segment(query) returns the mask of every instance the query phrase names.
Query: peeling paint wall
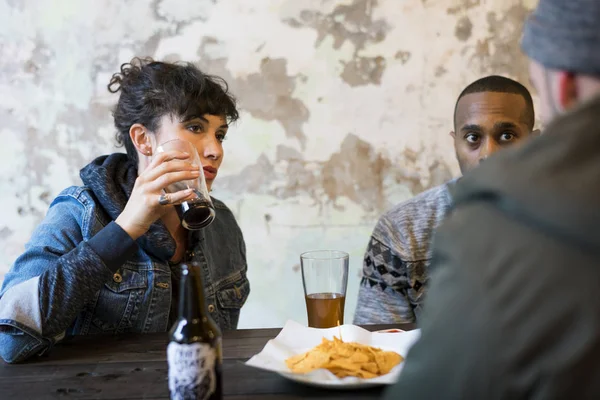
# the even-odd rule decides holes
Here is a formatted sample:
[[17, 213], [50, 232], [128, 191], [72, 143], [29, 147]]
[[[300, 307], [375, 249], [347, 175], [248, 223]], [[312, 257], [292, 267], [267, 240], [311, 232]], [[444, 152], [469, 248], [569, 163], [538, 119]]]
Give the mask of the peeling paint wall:
[[459, 173], [450, 139], [453, 105], [460, 90], [473, 79], [492, 73], [508, 75], [527, 85], [527, 63], [518, 46], [523, 20], [536, 1], [448, 0], [216, 0], [94, 0], [0, 0], [0, 158], [2, 165], [0, 180], [0, 279], [20, 252], [54, 196], [68, 185], [79, 184], [78, 170], [97, 155], [115, 151], [110, 109], [117, 99], [105, 89], [111, 75], [135, 54], [159, 59], [193, 61], [210, 73], [224, 76], [241, 102], [242, 120], [227, 134], [225, 161], [214, 188], [214, 195], [227, 203], [235, 214], [246, 236], [252, 293], [241, 317], [240, 327], [280, 326], [289, 318], [306, 321], [298, 255], [309, 249], [330, 248], [348, 251], [352, 257], [346, 320], [352, 320], [363, 253], [376, 219], [386, 208]]

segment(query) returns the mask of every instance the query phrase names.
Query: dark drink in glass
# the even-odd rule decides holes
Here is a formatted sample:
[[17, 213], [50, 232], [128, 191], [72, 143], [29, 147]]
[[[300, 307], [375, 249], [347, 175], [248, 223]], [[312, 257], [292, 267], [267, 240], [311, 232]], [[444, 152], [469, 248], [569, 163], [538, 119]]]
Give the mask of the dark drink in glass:
[[198, 178], [179, 181], [171, 184], [164, 188], [165, 193], [175, 193], [183, 190], [192, 189], [196, 198], [175, 206], [184, 228], [190, 230], [198, 230], [203, 228], [212, 223], [215, 217], [215, 210], [210, 197], [202, 167], [201, 161], [198, 153], [196, 149], [190, 142], [184, 140], [174, 139], [163, 143], [157, 147], [157, 153], [175, 150], [182, 152], [187, 152], [190, 156], [185, 161], [198, 166], [200, 174]]
[[215, 217], [215, 211], [213, 205], [199, 196], [197, 199], [184, 202], [177, 206], [176, 209], [184, 228], [190, 230], [198, 230], [207, 226], [212, 223]]

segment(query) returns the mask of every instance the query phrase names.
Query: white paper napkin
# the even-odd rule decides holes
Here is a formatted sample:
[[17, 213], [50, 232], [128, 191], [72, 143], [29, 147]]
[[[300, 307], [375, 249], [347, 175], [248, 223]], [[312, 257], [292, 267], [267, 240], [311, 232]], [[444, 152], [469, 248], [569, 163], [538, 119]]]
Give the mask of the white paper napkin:
[[334, 336], [340, 337], [340, 332], [344, 342], [355, 342], [396, 352], [405, 358], [410, 348], [420, 337], [420, 329], [401, 333], [373, 333], [354, 325], [344, 325], [335, 328], [323, 329], [310, 328], [293, 321], [288, 321], [278, 336], [268, 342], [261, 352], [246, 362], [247, 365], [258, 368], [273, 371], [295, 380], [307, 383], [322, 384], [327, 386], [352, 384], [352, 386], [358, 386], [362, 383], [369, 384], [390, 384], [395, 383], [405, 362], [402, 362], [386, 375], [370, 379], [348, 377], [340, 379], [326, 369], [316, 370], [308, 374], [293, 374], [284, 362], [287, 358], [307, 351], [320, 344], [323, 337], [332, 340]]

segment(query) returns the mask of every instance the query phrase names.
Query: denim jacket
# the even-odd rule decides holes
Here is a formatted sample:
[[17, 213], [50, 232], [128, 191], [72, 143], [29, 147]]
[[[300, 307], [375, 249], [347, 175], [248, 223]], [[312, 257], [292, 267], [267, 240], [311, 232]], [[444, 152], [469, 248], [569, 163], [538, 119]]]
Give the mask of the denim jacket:
[[[6, 276], [0, 292], [0, 355], [6, 362], [18, 362], [45, 351], [65, 336], [83, 334], [114, 334], [128, 332], [165, 332], [173, 321], [180, 268], [167, 262], [175, 252], [175, 242], [162, 223], [158, 220], [146, 234], [135, 241], [114, 222], [130, 195], [137, 173], [136, 169], [121, 153], [99, 158], [82, 170], [81, 176], [85, 186], [67, 188], [51, 204], [45, 219], [36, 229], [22, 254]], [[187, 261], [197, 261], [201, 267], [209, 312], [222, 329], [236, 329], [241, 308], [249, 295], [245, 246], [241, 231], [231, 211], [220, 201], [213, 199], [216, 213], [215, 221], [201, 231], [188, 232]]]

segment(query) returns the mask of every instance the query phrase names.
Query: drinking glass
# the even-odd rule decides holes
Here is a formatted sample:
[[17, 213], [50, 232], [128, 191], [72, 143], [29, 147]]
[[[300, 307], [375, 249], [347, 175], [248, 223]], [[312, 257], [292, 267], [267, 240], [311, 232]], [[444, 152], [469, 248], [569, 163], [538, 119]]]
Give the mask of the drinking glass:
[[215, 210], [206, 185], [206, 181], [203, 172], [200, 158], [196, 149], [190, 142], [178, 139], [174, 139], [160, 144], [157, 148], [157, 153], [175, 150], [189, 153], [189, 157], [183, 160], [199, 166], [200, 172], [199, 178], [180, 181], [170, 185], [163, 190], [167, 193], [172, 193], [191, 188], [194, 192], [195, 198], [192, 199], [175, 206], [183, 227], [189, 230], [199, 230], [209, 225], [215, 219]]
[[308, 317], [308, 326], [318, 328], [329, 328], [344, 324], [344, 312], [349, 266], [349, 255], [345, 252], [334, 250], [319, 250], [301, 253], [301, 267], [303, 284]]

